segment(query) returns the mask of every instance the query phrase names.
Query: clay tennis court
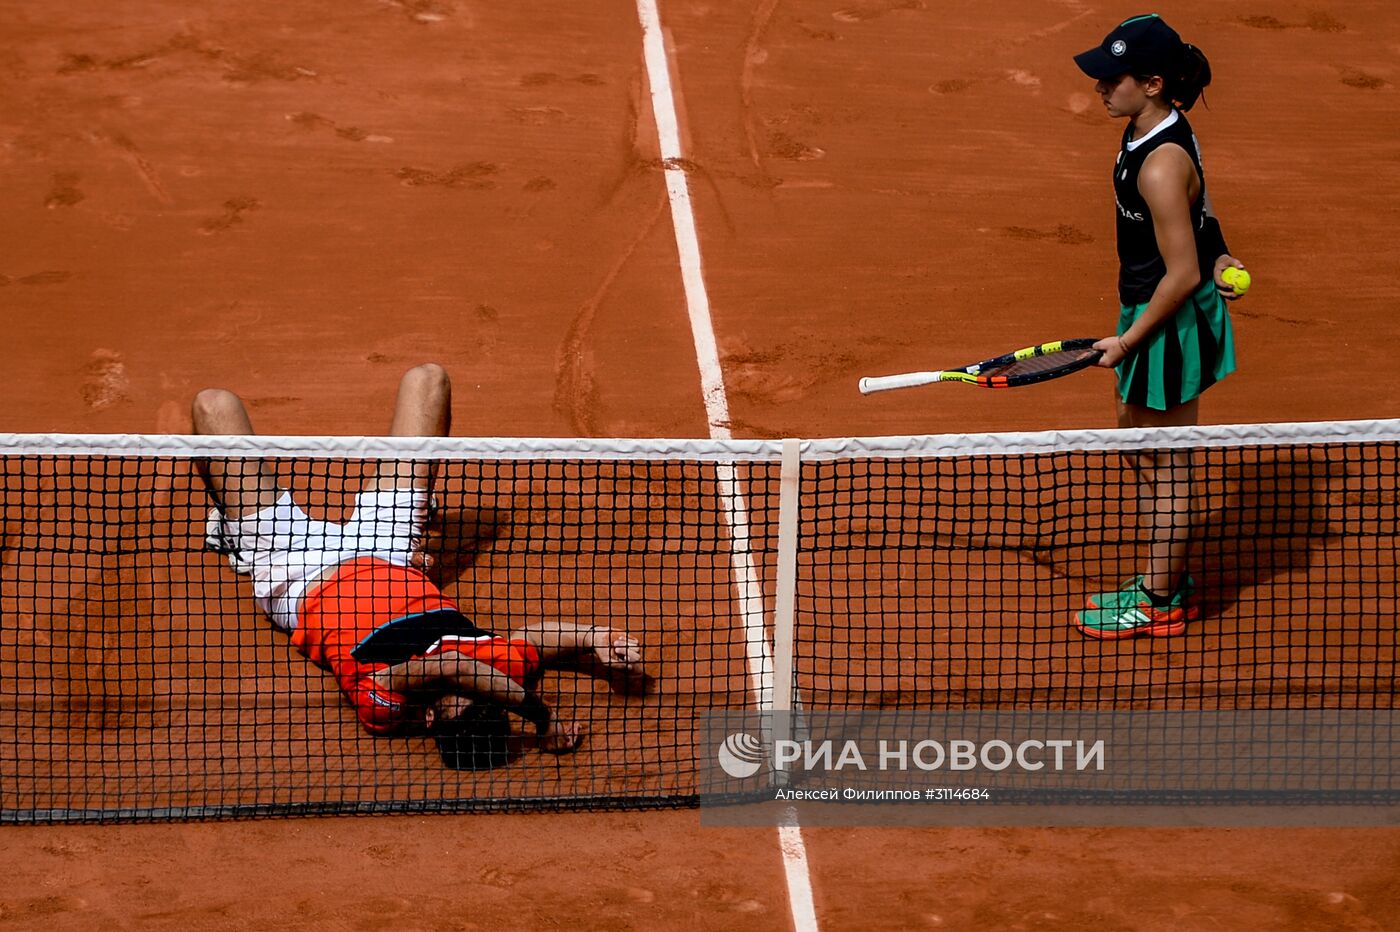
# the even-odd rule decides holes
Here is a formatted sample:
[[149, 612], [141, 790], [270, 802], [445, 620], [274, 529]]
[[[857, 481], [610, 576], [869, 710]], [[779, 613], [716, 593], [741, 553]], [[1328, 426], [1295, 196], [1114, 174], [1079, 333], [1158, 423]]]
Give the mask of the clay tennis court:
[[[67, 3], [4, 13], [1, 177], [7, 432], [186, 433], [190, 397], [207, 384], [239, 390], [264, 433], [361, 434], [383, 429], [397, 373], [427, 359], [455, 376], [455, 435], [522, 437], [707, 437], [710, 431], [655, 124], [637, 9], [632, 3], [490, 5], [423, 2], [250, 4], [193, 10], [184, 4]], [[1106, 332], [1115, 314], [1108, 167], [1119, 134], [1070, 60], [1131, 10], [1066, 3], [762, 3], [663, 3], [660, 9], [732, 433], [737, 438], [828, 437], [1108, 426], [1113, 417], [1107, 374], [1089, 372], [1017, 394], [942, 386], [863, 399], [854, 389], [858, 376], [957, 363], [1041, 339]], [[700, 829], [694, 810], [624, 812], [338, 818], [142, 825], [5, 827], [3, 919], [17, 927], [509, 927], [782, 927], [795, 921], [776, 831]], [[1206, 423], [1380, 418], [1395, 414], [1398, 391], [1385, 363], [1398, 340], [1390, 240], [1400, 199], [1399, 16], [1386, 4], [1178, 3], [1160, 11], [1211, 56], [1217, 78], [1193, 117], [1229, 242], [1255, 275], [1255, 293], [1233, 307], [1242, 368], [1203, 400]], [[1383, 927], [1394, 910], [1400, 836], [1390, 829], [806, 830], [803, 869], [821, 927]], [[296, 661], [248, 607], [245, 648], [284, 666]]]

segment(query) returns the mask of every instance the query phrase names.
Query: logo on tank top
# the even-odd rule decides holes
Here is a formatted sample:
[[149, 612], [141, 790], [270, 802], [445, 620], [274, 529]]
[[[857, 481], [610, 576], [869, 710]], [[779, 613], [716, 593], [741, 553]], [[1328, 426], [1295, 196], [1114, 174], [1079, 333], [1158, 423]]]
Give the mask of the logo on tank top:
[[1139, 212], [1128, 211], [1122, 204], [1115, 194], [1115, 203], [1120, 214], [1126, 219], [1142, 222], [1145, 219], [1143, 214]]

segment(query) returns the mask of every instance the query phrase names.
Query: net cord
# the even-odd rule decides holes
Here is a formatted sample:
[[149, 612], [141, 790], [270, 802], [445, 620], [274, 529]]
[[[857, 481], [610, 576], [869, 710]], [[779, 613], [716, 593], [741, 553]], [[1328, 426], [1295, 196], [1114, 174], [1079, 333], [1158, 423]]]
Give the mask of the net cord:
[[[297, 436], [199, 436], [193, 435], [0, 433], [0, 456], [237, 457], [291, 458], [327, 456], [368, 459], [400, 459], [418, 456], [439, 460], [661, 460], [674, 459], [722, 463], [782, 461], [783, 440], [751, 440], [584, 438]], [[910, 435], [808, 439], [800, 441], [804, 462], [826, 461], [856, 457], [876, 458], [945, 457], [1050, 453], [1072, 450], [1115, 450], [1378, 442], [1392, 441], [1400, 436], [1400, 419], [1359, 420], [1091, 430], [1057, 430], [1019, 433]]]

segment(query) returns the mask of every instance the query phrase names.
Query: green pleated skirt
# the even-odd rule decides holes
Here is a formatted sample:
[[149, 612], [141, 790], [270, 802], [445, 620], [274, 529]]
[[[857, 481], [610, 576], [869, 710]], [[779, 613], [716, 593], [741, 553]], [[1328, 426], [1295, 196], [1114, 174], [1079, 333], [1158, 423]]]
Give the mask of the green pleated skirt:
[[[1232, 327], [1228, 310], [1213, 281], [1208, 281], [1183, 303], [1179, 310], [1116, 368], [1119, 395], [1125, 403], [1165, 411], [1196, 398], [1208, 388], [1235, 370], [1236, 364]], [[1121, 307], [1117, 333], [1121, 336], [1148, 306], [1144, 304]]]

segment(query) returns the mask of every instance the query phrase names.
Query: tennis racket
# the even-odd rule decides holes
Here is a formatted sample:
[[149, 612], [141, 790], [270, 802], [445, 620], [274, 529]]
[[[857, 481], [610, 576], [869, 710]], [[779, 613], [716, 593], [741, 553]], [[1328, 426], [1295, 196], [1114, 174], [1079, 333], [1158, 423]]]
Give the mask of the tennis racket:
[[988, 388], [1003, 388], [1029, 385], [1060, 377], [1093, 365], [1103, 353], [1092, 348], [1097, 340], [1085, 338], [1050, 342], [1025, 348], [956, 369], [905, 373], [887, 376], [860, 378], [859, 389], [864, 394], [941, 382], [965, 382]]

